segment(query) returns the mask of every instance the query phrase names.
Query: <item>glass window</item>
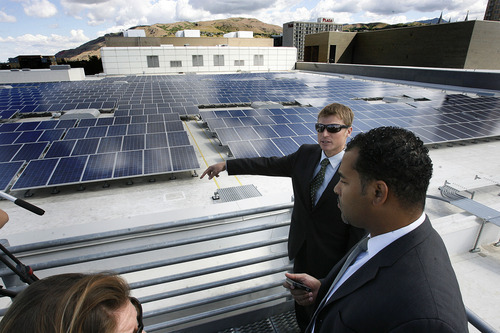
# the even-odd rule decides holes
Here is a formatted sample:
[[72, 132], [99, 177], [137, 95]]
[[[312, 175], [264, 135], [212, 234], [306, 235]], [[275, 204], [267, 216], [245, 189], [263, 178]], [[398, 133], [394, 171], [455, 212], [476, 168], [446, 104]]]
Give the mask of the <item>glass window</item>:
[[264, 66], [264, 56], [262, 55], [254, 55], [254, 66]]
[[170, 67], [182, 67], [182, 61], [170, 61]]
[[214, 66], [224, 66], [224, 55], [214, 55]]
[[203, 55], [192, 55], [193, 66], [203, 66]]
[[147, 65], [149, 68], [156, 67], [160, 67], [159, 64], [159, 57], [157, 56], [147, 56]]
[[234, 62], [234, 66], [244, 66], [244, 60], [235, 60]]

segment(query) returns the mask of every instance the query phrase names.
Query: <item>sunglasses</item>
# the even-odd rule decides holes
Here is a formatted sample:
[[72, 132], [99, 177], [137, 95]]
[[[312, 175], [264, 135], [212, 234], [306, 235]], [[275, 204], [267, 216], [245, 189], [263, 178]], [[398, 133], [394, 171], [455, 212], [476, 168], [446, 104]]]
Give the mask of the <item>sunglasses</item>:
[[143, 318], [143, 311], [142, 306], [140, 302], [137, 298], [133, 297], [129, 297], [130, 301], [133, 305], [135, 308], [137, 312], [137, 317], [138, 327], [136, 331], [136, 333], [142, 333], [144, 329]]
[[341, 131], [341, 130], [345, 128], [346, 129], [350, 127], [346, 125], [336, 124], [327, 124], [327, 125], [319, 123], [315, 123], [315, 128], [318, 133], [322, 133], [325, 129], [330, 133], [337, 133]]

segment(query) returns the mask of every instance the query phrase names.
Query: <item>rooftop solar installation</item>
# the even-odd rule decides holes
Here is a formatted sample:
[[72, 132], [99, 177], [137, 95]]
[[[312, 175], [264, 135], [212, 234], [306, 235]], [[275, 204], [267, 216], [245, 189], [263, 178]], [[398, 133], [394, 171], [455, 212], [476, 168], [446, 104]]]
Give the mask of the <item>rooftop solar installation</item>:
[[[400, 126], [414, 131], [427, 144], [432, 144], [491, 137], [500, 135], [500, 97], [411, 86], [394, 83], [326, 75], [319, 73], [284, 72], [279, 73], [247, 73], [192, 75], [169, 75], [110, 77], [74, 82], [38, 83], [19, 83], [0, 89], [0, 172], [0, 185], [7, 189], [20, 190], [184, 171], [199, 168], [199, 163], [181, 119], [199, 118], [234, 157], [281, 156], [293, 153], [301, 144], [318, 142], [314, 124], [322, 107], [333, 102], [345, 104], [354, 109], [353, 135], [383, 125]], [[99, 118], [69, 119], [58, 119], [57, 114], [65, 114], [70, 110], [99, 109]], [[270, 105], [251, 107], [255, 101]]]

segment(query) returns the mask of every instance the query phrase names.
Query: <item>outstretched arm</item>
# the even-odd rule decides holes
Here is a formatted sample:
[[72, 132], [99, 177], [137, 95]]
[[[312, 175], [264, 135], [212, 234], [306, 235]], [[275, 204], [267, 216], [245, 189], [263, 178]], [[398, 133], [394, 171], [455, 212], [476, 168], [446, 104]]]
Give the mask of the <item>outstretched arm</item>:
[[219, 173], [226, 170], [226, 163], [224, 162], [219, 162], [221, 163], [214, 164], [208, 167], [203, 173], [200, 177], [201, 180], [205, 175], [208, 175], [208, 179], [211, 180], [215, 175], [215, 177], [219, 177]]

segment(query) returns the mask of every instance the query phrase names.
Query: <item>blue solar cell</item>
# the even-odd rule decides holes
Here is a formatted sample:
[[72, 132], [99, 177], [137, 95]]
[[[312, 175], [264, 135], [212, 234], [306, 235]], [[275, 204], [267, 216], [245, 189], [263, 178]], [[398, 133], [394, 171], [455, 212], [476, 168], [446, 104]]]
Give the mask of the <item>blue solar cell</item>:
[[183, 126], [182, 121], [178, 120], [176, 121], [171, 121], [165, 122], [166, 131], [168, 132], [183, 131], [184, 131], [184, 127]]
[[166, 133], [155, 133], [151, 134], [146, 134], [146, 149], [147, 149], [159, 148], [168, 147], [168, 143]]
[[223, 118], [210, 118], [212, 119], [207, 119], [206, 122], [209, 129], [213, 132], [220, 128], [226, 128], [227, 126], [227, 125]]
[[224, 121], [225, 122], [227, 126], [225, 127], [236, 127], [243, 126], [243, 123], [238, 119], [240, 118], [225, 118]]
[[169, 147], [178, 146], [190, 145], [189, 139], [187, 135], [187, 133], [182, 131], [183, 132], [173, 132], [167, 133]]
[[137, 124], [129, 124], [128, 126], [127, 133], [128, 135], [141, 134], [145, 134], [146, 132], [146, 123], [139, 123]]
[[102, 153], [117, 152], [121, 150], [123, 137], [121, 136], [116, 136], [114, 137], [105, 137], [101, 138], [97, 153]]
[[179, 171], [199, 168], [199, 164], [196, 155], [195, 151], [193, 146], [182, 146], [178, 147], [171, 147], [170, 150], [172, 161], [172, 167], [173, 171]]
[[299, 147], [299, 146], [292, 138], [288, 137], [284, 137], [280, 138], [276, 138], [272, 139], [273, 143], [277, 146], [284, 155], [288, 155], [294, 153]]
[[46, 185], [59, 159], [44, 159], [42, 160], [33, 160], [29, 162], [29, 163], [12, 187], [13, 190], [29, 189], [38, 187], [42, 187]]
[[271, 128], [281, 137], [288, 137], [297, 135], [286, 125], [282, 124], [280, 125], [271, 125]]
[[113, 126], [109, 126], [107, 134], [107, 136], [121, 136], [126, 135], [128, 125], [111, 125]]
[[297, 123], [299, 124], [288, 124], [287, 126], [298, 136], [306, 135], [310, 135], [315, 133], [314, 127], [310, 128], [307, 127], [303, 124]]
[[265, 125], [276, 124], [271, 117], [267, 116], [255, 116], [256, 121], [261, 125]]
[[114, 117], [114, 123], [112, 124], [116, 125], [129, 124], [131, 123], [131, 116], [122, 116], [118, 117]]
[[112, 178], [116, 155], [116, 153], [108, 153], [104, 154], [91, 155], [89, 158], [83, 174], [82, 181], [103, 180]]
[[56, 141], [52, 143], [49, 149], [44, 158], [62, 157], [66, 156], [70, 156], [71, 153], [76, 143], [76, 140], [64, 140], [62, 141]]
[[260, 156], [264, 157], [283, 156], [283, 154], [270, 139], [264, 139], [260, 140], [254, 140], [249, 142], [253, 145], [253, 146]]
[[165, 121], [164, 118], [163, 114], [151, 114], [147, 116], [147, 122], [150, 123], [161, 122]]
[[238, 134], [236, 130], [233, 128], [220, 128], [216, 130], [217, 136], [222, 145], [227, 145], [228, 142], [235, 141], [241, 141], [241, 139]]
[[49, 120], [47, 121], [43, 121], [38, 125], [36, 129], [39, 130], [49, 129], [53, 129], [57, 126], [58, 122], [57, 120]]
[[145, 145], [145, 135], [141, 134], [142, 135], [128, 135], [123, 137], [123, 151], [127, 151], [134, 150], [144, 149]]
[[113, 125], [114, 121], [114, 118], [109, 117], [107, 118], [101, 118], [97, 119], [97, 126], [109, 126]]
[[58, 185], [74, 183], [80, 182], [83, 170], [86, 164], [88, 158], [87, 154], [83, 156], [65, 157], [60, 159], [58, 164], [49, 180], [48, 185]]
[[161, 148], [157, 149], [152, 149], [144, 150], [144, 174], [156, 174], [160, 173], [171, 172], [172, 168], [169, 150], [168, 148]]
[[237, 127], [235, 129], [239, 136], [241, 140], [253, 140], [262, 139], [252, 127]]
[[132, 124], [137, 123], [146, 123], [148, 118], [147, 119], [147, 115], [136, 115], [131, 117], [131, 122]]
[[153, 123], [147, 123], [147, 133], [157, 133], [164, 132], [166, 131], [165, 124], [164, 122], [157, 122]]
[[14, 142], [21, 134], [21, 132], [7, 132], [5, 133], [0, 133], [0, 144], [10, 144]]
[[37, 128], [37, 126], [41, 123], [39, 122], [24, 122], [15, 130], [18, 131], [31, 131]]
[[92, 127], [88, 128], [87, 135], [86, 133], [86, 138], [98, 138], [106, 136], [107, 130], [108, 130], [108, 126], [99, 126], [97, 127]]
[[113, 177], [116, 178], [135, 176], [142, 175], [143, 173], [143, 150], [137, 150], [135, 151], [118, 152], [117, 154], [115, 167]]
[[95, 126], [97, 122], [97, 119], [93, 118], [89, 118], [85, 119], [81, 119], [79, 123], [78, 122], [78, 127], [88, 127]]
[[71, 156], [82, 155], [95, 154], [99, 143], [99, 138], [92, 138], [88, 139], [81, 139], [77, 140], [76, 144], [72, 152]]
[[15, 143], [25, 143], [36, 142], [41, 135], [42, 135], [43, 131], [39, 130], [41, 131], [30, 131], [22, 132], [20, 136], [16, 139]]
[[17, 174], [21, 168], [24, 163], [24, 162], [19, 161], [19, 162], [0, 163], [0, 191], [5, 191], [10, 184], [12, 180]]
[[25, 160], [27, 161], [37, 159], [41, 156], [48, 144], [48, 142], [40, 142], [36, 143], [29, 143], [25, 144], [20, 148], [18, 152], [12, 159], [12, 161], [18, 161]]
[[232, 154], [235, 158], [242, 158], [259, 157], [259, 155], [252, 145], [251, 145], [249, 141], [236, 141], [234, 142], [229, 142], [228, 146]]
[[0, 125], [0, 133], [12, 132], [16, 131], [16, 129], [21, 125], [18, 123], [5, 123]]
[[8, 162], [12, 160], [12, 159], [16, 154], [22, 146], [22, 144], [15, 144], [11, 145], [1, 145], [0, 148], [0, 162]]
[[44, 141], [48, 141], [50, 142], [55, 141], [61, 139], [65, 131], [65, 129], [52, 129], [48, 130], [44, 130], [42, 134], [38, 140], [40, 142]]
[[65, 140], [80, 139], [85, 138], [86, 135], [89, 128], [87, 127], [82, 127], [78, 128], [69, 128], [64, 138]]
[[300, 135], [302, 136], [298, 136], [291, 138], [300, 146], [304, 144], [316, 144], [318, 143], [316, 138], [311, 137], [313, 136], [307, 135]]
[[278, 135], [270, 126], [266, 125], [261, 125], [263, 126], [253, 126], [252, 128], [257, 132], [259, 136], [263, 139], [278, 137]]
[[60, 120], [56, 127], [57, 128], [70, 128], [74, 127], [77, 121], [76, 119], [68, 119], [64, 120]]

